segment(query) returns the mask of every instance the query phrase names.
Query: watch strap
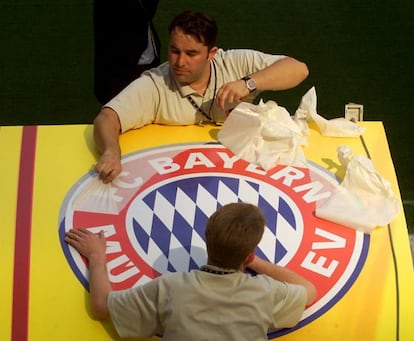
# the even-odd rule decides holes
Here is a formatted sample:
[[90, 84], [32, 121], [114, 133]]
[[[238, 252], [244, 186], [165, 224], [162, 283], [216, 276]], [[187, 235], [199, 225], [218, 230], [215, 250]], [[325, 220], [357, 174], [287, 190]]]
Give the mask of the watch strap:
[[256, 89], [256, 83], [254, 79], [250, 76], [246, 76], [241, 79], [245, 82], [246, 86], [250, 93], [254, 92]]

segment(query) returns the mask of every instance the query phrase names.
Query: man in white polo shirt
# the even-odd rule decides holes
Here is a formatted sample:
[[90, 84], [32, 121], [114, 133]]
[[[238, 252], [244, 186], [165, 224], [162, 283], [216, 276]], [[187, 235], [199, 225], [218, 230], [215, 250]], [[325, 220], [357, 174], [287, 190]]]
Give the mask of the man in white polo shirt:
[[211, 17], [199, 12], [185, 11], [174, 18], [169, 27], [170, 36], [169, 40], [168, 61], [158, 67], [145, 72], [142, 76], [134, 81], [119, 94], [105, 105], [94, 121], [94, 137], [98, 148], [102, 155], [96, 166], [96, 170], [104, 183], [110, 182], [118, 176], [121, 171], [119, 140], [119, 134], [151, 123], [173, 125], [188, 125], [203, 122], [214, 122], [224, 121], [227, 112], [242, 101], [250, 101], [260, 92], [266, 90], [284, 90], [294, 87], [303, 81], [308, 75], [308, 70], [305, 64], [291, 57], [267, 54], [257, 51], [245, 49], [238, 49], [225, 51], [216, 47], [217, 24]]
[[[265, 219], [260, 209], [252, 204], [238, 202], [225, 205], [216, 211], [208, 220], [205, 233], [208, 258], [207, 264], [196, 270], [163, 274], [145, 284], [122, 291], [112, 291], [106, 267], [106, 242], [103, 231], [96, 235], [85, 229], [70, 230], [66, 233], [65, 241], [74, 247], [88, 259], [91, 310], [95, 317], [101, 319], [110, 317], [120, 337], [136, 337], [162, 335], [164, 340], [267, 340], [268, 329], [277, 329], [295, 326], [300, 321], [306, 305], [312, 304], [317, 295], [315, 286], [304, 277], [288, 269], [269, 262], [255, 255], [255, 250], [264, 233]], [[245, 272], [246, 267], [258, 274], [254, 275]]]

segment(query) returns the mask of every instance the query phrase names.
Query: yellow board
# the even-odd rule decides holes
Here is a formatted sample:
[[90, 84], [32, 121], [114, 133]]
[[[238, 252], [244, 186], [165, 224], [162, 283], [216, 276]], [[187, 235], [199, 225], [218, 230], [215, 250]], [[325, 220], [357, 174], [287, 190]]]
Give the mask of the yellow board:
[[[92, 138], [92, 127], [88, 125], [69, 125], [63, 126], [13, 127], [0, 127], [1, 188], [0, 197], [0, 265], [1, 272], [0, 291], [0, 340], [26, 341], [30, 340], [111, 340], [116, 338], [110, 322], [101, 323], [91, 319], [88, 306], [88, 294], [72, 271], [63, 252], [58, 234], [59, 216], [63, 201], [74, 184], [92, 169], [97, 157]], [[413, 340], [412, 305], [414, 301], [414, 276], [404, 215], [402, 211], [389, 227], [379, 227], [371, 234], [369, 248], [365, 263], [357, 279], [341, 299], [326, 312], [305, 326], [277, 338], [279, 340]], [[337, 146], [347, 144], [356, 155], [369, 153], [378, 172], [391, 183], [393, 191], [399, 196], [399, 189], [382, 122], [362, 122], [366, 129], [363, 142], [360, 138], [324, 138], [312, 126], [309, 146], [304, 149], [307, 158], [333, 173], [337, 173]], [[172, 144], [215, 141], [219, 127], [205, 126], [172, 127], [152, 125], [121, 135], [121, 148], [124, 155], [139, 150]], [[33, 150], [33, 168], [30, 172], [30, 150]], [[28, 146], [29, 151], [20, 149]], [[27, 301], [21, 300], [27, 295]]]

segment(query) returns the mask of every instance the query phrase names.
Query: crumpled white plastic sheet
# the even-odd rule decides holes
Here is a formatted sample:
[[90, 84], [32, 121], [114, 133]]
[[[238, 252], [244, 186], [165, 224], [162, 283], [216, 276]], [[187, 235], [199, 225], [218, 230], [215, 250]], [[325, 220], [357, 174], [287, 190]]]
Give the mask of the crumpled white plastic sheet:
[[294, 121], [299, 125], [304, 136], [308, 136], [309, 134], [308, 122], [315, 122], [323, 136], [336, 137], [355, 137], [359, 136], [364, 132], [365, 128], [360, 126], [354, 122], [347, 120], [342, 117], [328, 120], [324, 118], [317, 113], [317, 100], [316, 91], [313, 86], [302, 98], [299, 106], [294, 115]]
[[265, 103], [261, 101], [258, 105], [242, 102], [230, 113], [218, 135], [218, 140], [240, 158], [252, 163], [258, 164], [265, 170], [272, 168], [277, 164], [285, 164], [297, 166], [306, 166], [307, 164], [301, 147], [302, 135], [299, 127], [292, 119], [286, 109], [271, 101]]
[[321, 206], [317, 206], [315, 214], [318, 217], [341, 224], [348, 227], [367, 233], [371, 233], [374, 228], [378, 226], [385, 226], [395, 219], [400, 210], [400, 205], [398, 200], [393, 192], [389, 183], [381, 175], [377, 173], [371, 160], [362, 155], [353, 156], [352, 152], [348, 146], [339, 146], [337, 150], [339, 159], [342, 165], [346, 167], [346, 174], [344, 180], [333, 193]]

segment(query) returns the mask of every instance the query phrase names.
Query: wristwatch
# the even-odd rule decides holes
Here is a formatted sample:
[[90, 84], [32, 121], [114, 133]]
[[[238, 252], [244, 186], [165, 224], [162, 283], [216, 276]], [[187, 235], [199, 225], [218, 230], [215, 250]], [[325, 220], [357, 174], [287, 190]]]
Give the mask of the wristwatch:
[[257, 87], [256, 82], [254, 79], [249, 76], [246, 76], [241, 79], [244, 81], [245, 81], [246, 86], [250, 93], [251, 93], [256, 90]]

